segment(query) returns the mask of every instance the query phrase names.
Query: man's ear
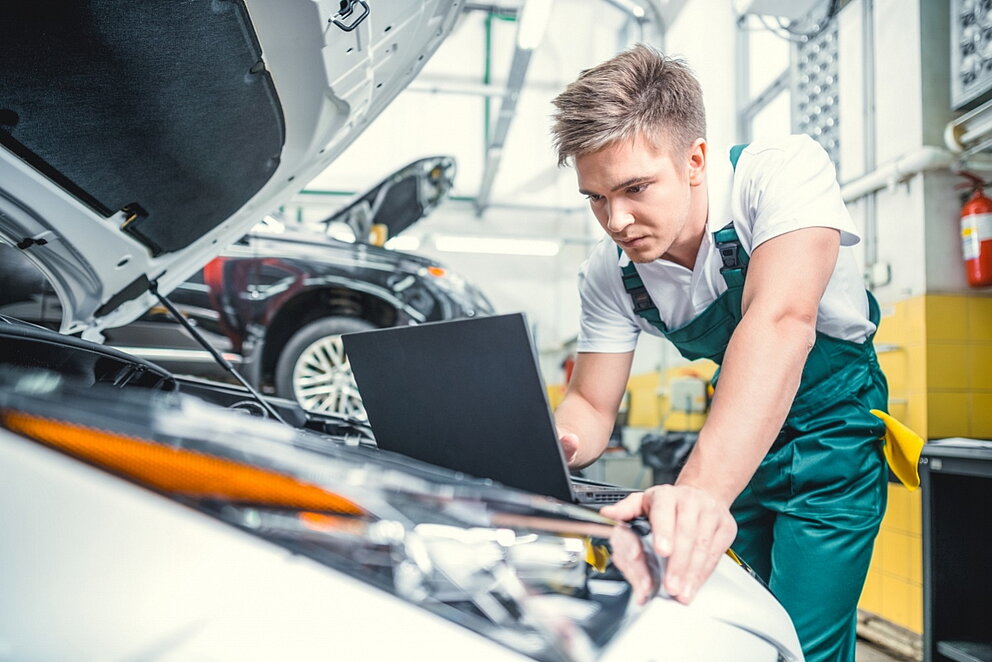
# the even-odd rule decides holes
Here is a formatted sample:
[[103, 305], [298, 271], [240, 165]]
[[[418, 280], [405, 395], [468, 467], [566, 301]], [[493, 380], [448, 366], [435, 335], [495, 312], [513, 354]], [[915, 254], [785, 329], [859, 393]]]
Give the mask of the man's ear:
[[690, 186], [699, 186], [705, 182], [706, 161], [707, 153], [707, 144], [705, 138], [698, 138], [692, 145], [689, 150], [688, 159], [688, 173]]

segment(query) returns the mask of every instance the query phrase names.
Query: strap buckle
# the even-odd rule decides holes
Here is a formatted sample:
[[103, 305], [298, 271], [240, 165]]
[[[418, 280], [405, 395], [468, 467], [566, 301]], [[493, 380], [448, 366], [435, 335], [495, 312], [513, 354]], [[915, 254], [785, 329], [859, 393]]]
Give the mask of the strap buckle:
[[738, 257], [738, 242], [729, 242], [727, 243], [718, 243], [717, 246], [723, 265], [723, 269], [734, 269], [743, 266]]
[[650, 296], [645, 287], [641, 286], [628, 291], [633, 304], [633, 309], [635, 313], [639, 314], [644, 311], [651, 310], [655, 308], [653, 301]]
[[715, 244], [722, 262], [721, 274], [730, 271], [739, 270], [742, 277], [746, 274], [748, 259], [741, 246], [740, 240], [735, 233], [732, 223], [715, 233]]

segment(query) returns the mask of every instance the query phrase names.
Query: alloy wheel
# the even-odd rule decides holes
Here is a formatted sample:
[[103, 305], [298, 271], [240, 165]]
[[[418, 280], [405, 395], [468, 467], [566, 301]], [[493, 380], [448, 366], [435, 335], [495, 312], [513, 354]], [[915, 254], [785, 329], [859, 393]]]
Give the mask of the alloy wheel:
[[292, 378], [294, 395], [304, 409], [317, 413], [337, 414], [366, 421], [367, 416], [359, 394], [349, 362], [345, 354], [341, 335], [321, 337], [306, 347], [295, 362]]

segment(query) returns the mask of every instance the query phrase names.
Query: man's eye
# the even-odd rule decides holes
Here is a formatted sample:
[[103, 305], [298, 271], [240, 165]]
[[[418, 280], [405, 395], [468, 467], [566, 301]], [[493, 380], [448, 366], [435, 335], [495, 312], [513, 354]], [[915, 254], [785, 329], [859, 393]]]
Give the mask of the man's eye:
[[633, 186], [627, 188], [627, 194], [635, 194], [643, 192], [647, 188], [647, 184], [641, 184]]
[[596, 194], [586, 194], [586, 199], [592, 202], [598, 202], [603, 199], [603, 196]]

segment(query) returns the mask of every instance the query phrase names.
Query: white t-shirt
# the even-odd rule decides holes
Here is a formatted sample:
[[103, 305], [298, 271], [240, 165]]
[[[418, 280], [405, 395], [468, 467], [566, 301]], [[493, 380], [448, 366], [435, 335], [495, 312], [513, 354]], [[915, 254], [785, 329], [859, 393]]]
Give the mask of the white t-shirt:
[[[862, 343], [876, 328], [867, 318], [868, 308], [862, 273], [850, 248], [861, 239], [843, 203], [832, 162], [822, 148], [805, 134], [751, 142], [740, 156], [734, 174], [729, 210], [742, 247], [748, 254], [765, 241], [794, 230], [810, 227], [831, 227], [841, 232], [841, 247], [834, 271], [819, 305], [816, 329], [829, 336]], [[621, 268], [630, 262], [625, 254], [618, 257], [616, 244], [605, 236], [583, 265], [579, 275], [581, 315], [577, 349], [581, 352], [623, 353], [634, 350], [640, 331], [662, 335], [653, 325], [633, 312], [631, 298], [622, 285]], [[732, 219], [711, 217], [692, 271], [662, 258], [635, 267], [667, 327], [673, 330], [691, 321], [728, 288], [720, 272], [722, 262], [713, 242], [712, 232], [724, 226]], [[803, 256], [795, 256], [796, 276], [802, 278]]]

